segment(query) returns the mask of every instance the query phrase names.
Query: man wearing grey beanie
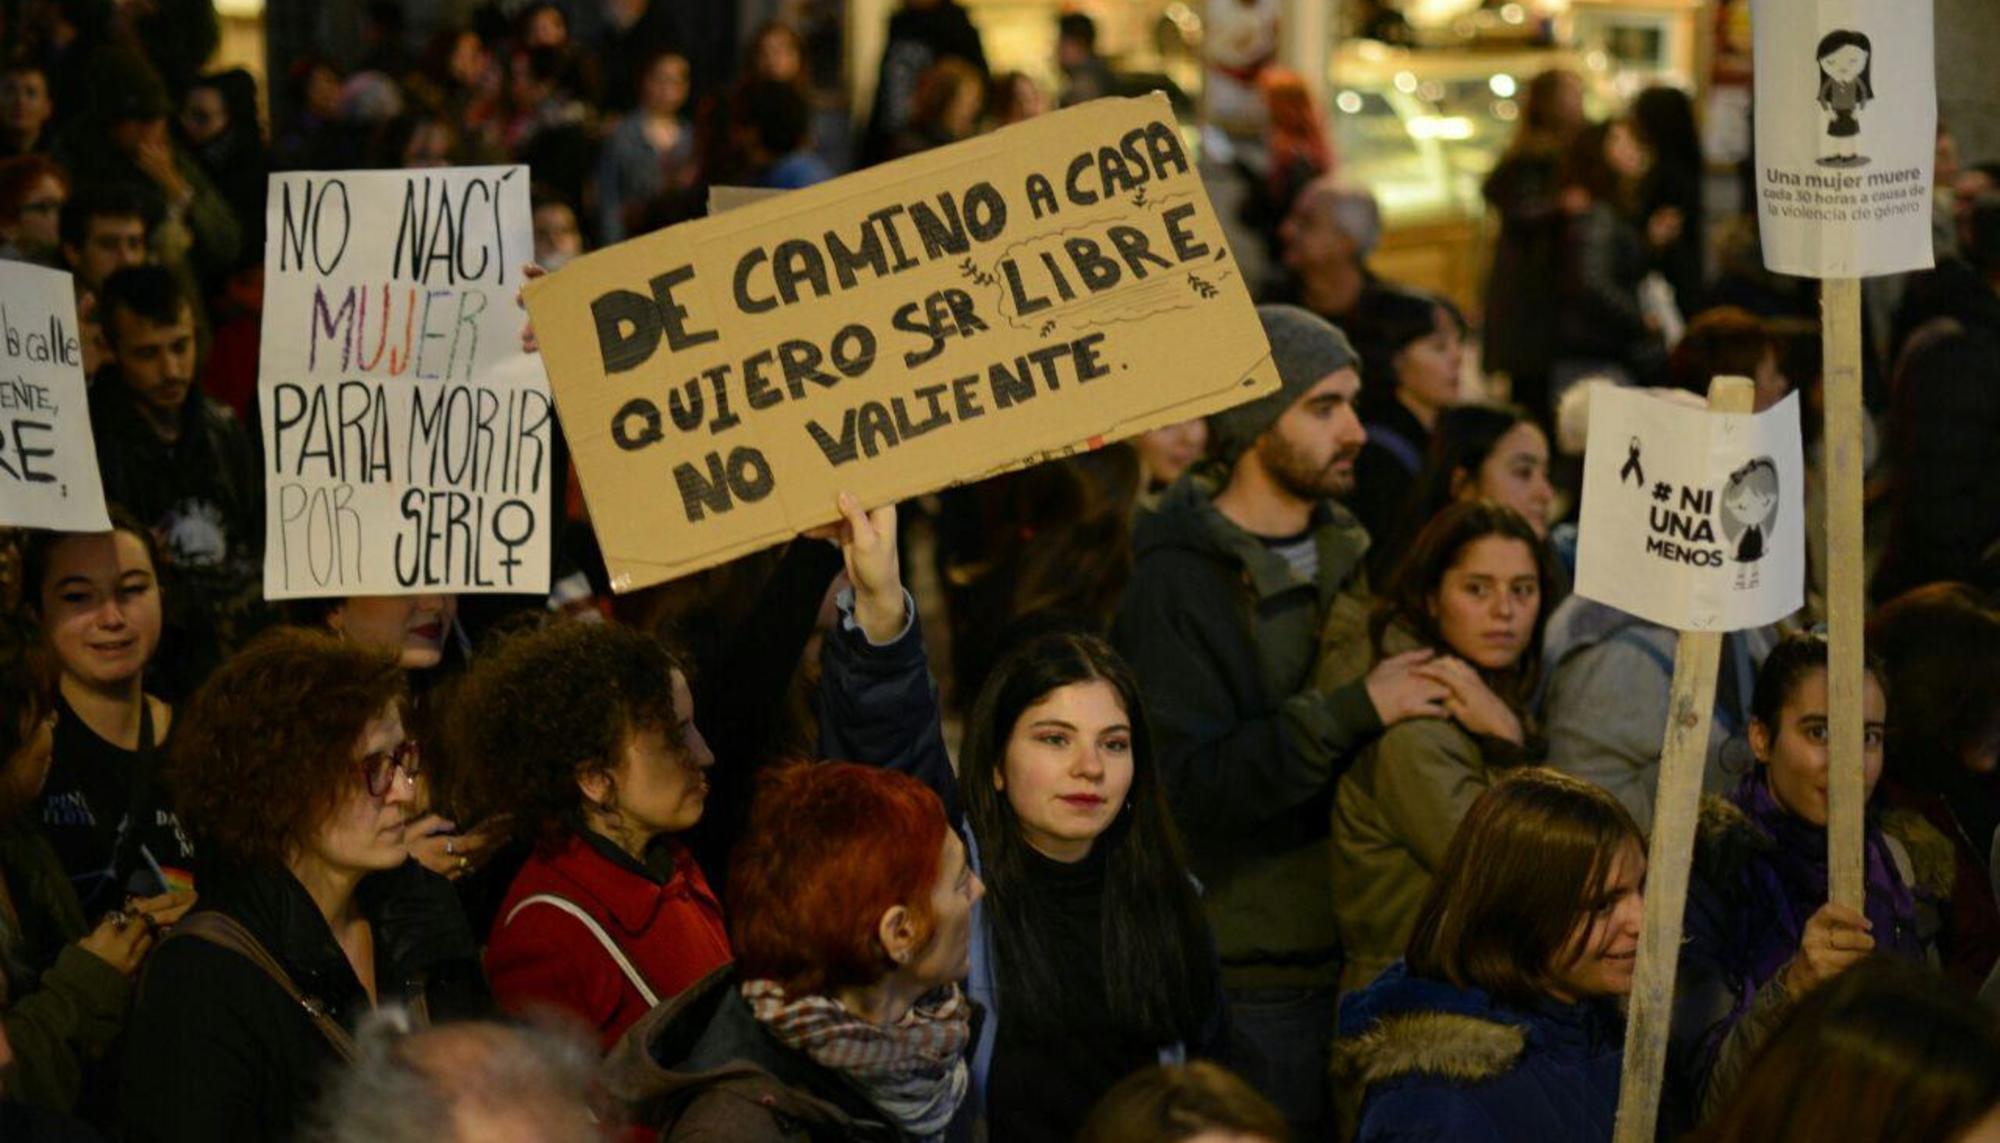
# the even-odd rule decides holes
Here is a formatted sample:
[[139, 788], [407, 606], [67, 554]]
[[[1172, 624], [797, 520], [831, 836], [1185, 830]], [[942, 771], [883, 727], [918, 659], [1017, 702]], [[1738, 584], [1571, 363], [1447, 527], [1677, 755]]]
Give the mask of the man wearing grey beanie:
[[1249, 1051], [1231, 1062], [1283, 1110], [1301, 1138], [1322, 1138], [1330, 1128], [1327, 1071], [1341, 958], [1332, 911], [1329, 835], [1330, 791], [1358, 751], [1388, 724], [1410, 717], [1443, 716], [1444, 687], [1421, 672], [1428, 651], [1386, 659], [1362, 679], [1330, 691], [1314, 686], [1315, 667], [1329, 653], [1356, 656], [1359, 649], [1320, 646], [1330, 612], [1364, 613], [1366, 532], [1333, 497], [1349, 493], [1364, 433], [1353, 406], [1361, 384], [1356, 353], [1338, 328], [1297, 306], [1262, 306], [1258, 310], [1280, 381], [1279, 390], [1210, 418], [1216, 462], [1183, 475], [1135, 531], [1136, 560], [1112, 637], [1137, 672], [1149, 710], [1170, 800], [1185, 833], [1218, 944], [1234, 1029]]

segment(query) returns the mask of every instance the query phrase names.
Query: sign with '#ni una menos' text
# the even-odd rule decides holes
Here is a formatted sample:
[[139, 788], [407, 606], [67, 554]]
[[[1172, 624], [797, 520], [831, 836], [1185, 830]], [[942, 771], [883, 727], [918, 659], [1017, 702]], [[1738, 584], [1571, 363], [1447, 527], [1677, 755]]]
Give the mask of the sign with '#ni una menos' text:
[[1730, 631], [1771, 624], [1795, 611], [1804, 603], [1804, 477], [1796, 394], [1760, 414], [1724, 414], [1678, 404], [1640, 390], [1602, 384], [1591, 395], [1575, 590], [1582, 595], [1659, 624], [1685, 631]]

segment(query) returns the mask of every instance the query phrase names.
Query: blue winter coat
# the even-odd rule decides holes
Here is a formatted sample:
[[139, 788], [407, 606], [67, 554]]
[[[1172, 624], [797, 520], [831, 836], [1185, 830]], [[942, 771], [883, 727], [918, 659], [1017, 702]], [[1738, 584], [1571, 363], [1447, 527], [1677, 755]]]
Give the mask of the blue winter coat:
[[1506, 1141], [1584, 1143], [1611, 1139], [1615, 1120], [1622, 1059], [1623, 1020], [1610, 1004], [1593, 1000], [1569, 1006], [1546, 1001], [1527, 1011], [1500, 1004], [1483, 992], [1411, 975], [1399, 960], [1365, 989], [1342, 998], [1335, 1072], [1364, 1091], [1357, 1143], [1400, 1143], [1423, 1140], [1481, 1143]]

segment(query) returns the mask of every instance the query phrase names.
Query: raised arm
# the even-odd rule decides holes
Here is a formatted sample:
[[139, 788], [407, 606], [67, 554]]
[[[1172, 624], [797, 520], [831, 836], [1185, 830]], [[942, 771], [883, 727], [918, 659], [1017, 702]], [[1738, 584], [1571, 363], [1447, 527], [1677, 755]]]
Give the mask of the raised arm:
[[876, 765], [908, 773], [929, 785], [944, 803], [948, 818], [956, 822], [961, 812], [957, 782], [942, 735], [937, 688], [932, 680], [914, 603], [900, 581], [895, 507], [890, 505], [865, 513], [851, 495], [841, 494], [838, 537], [851, 586], [838, 599], [839, 616], [824, 642], [818, 700], [821, 757]]

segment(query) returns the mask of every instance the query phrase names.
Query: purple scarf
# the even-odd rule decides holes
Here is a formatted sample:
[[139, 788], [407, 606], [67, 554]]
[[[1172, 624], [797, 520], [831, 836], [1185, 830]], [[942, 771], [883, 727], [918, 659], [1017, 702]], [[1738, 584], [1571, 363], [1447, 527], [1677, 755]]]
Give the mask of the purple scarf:
[[[1826, 900], [1828, 879], [1827, 835], [1825, 829], [1802, 820], [1777, 804], [1759, 766], [1740, 783], [1731, 800], [1776, 843], [1773, 849], [1756, 854], [1744, 870], [1752, 906], [1744, 912], [1742, 928], [1745, 976], [1742, 1003], [1746, 1005], [1753, 991], [1778, 973], [1796, 953], [1806, 923]], [[1915, 960], [1923, 958], [1923, 947], [1917, 929], [1916, 900], [1896, 866], [1884, 836], [1871, 819], [1864, 830], [1866, 916], [1872, 922], [1877, 951]]]

